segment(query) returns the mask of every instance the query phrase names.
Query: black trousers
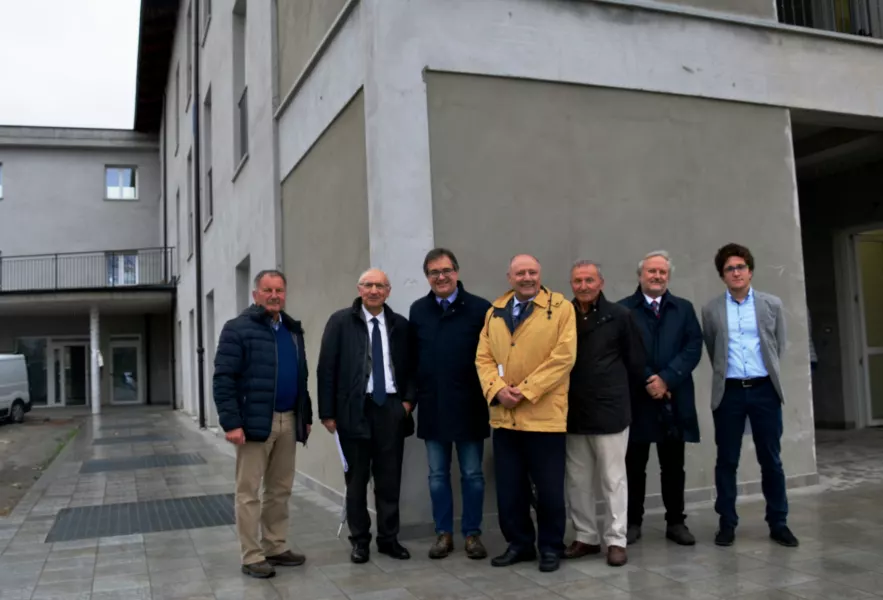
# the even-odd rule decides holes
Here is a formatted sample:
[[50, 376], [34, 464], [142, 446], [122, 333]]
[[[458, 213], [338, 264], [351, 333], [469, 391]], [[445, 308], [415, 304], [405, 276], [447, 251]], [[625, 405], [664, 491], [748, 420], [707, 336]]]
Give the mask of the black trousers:
[[354, 543], [370, 543], [372, 538], [370, 530], [371, 522], [367, 505], [367, 488], [370, 478], [374, 478], [375, 504], [377, 515], [377, 542], [379, 546], [396, 541], [399, 531], [399, 501], [404, 443], [403, 428], [405, 410], [397, 395], [389, 395], [383, 406], [378, 406], [367, 397], [365, 401], [365, 412], [371, 427], [371, 439], [355, 439], [339, 438], [348, 466], [345, 476], [347, 521], [350, 532], [350, 541]]
[[[685, 473], [684, 469], [685, 453], [685, 444], [683, 440], [668, 439], [656, 444], [657, 453], [660, 467], [662, 497], [666, 512], [665, 518], [668, 525], [682, 524], [685, 520], [684, 502]], [[640, 526], [643, 519], [646, 488], [646, 470], [651, 443], [638, 443], [630, 441], [627, 449], [626, 464], [628, 483], [628, 524]]]
[[[493, 443], [499, 519], [502, 532], [510, 547], [519, 551], [530, 551], [536, 544], [540, 552], [560, 553], [564, 548], [566, 514], [564, 490], [566, 451], [566, 434], [516, 431], [501, 428], [494, 431]], [[538, 538], [535, 531], [530, 512], [532, 495], [530, 484], [532, 480], [536, 488]]]

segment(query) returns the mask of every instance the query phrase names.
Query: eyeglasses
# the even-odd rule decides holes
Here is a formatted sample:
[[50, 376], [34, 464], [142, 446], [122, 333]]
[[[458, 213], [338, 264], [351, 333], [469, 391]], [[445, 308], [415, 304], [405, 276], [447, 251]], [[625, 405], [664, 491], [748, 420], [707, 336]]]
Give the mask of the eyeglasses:
[[452, 268], [446, 268], [439, 270], [432, 270], [428, 272], [429, 277], [433, 279], [437, 279], [441, 276], [450, 277], [456, 270]]
[[748, 269], [748, 265], [744, 264], [731, 265], [724, 268], [724, 272], [729, 273], [740, 272]]
[[368, 289], [376, 288], [377, 290], [382, 291], [388, 287], [388, 285], [383, 283], [365, 282], [360, 282], [358, 285], [361, 287]]

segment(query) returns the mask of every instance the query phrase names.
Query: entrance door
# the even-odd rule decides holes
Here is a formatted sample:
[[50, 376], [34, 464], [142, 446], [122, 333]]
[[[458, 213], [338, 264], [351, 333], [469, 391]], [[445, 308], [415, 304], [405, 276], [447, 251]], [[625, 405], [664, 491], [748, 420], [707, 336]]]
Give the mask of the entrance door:
[[111, 353], [110, 368], [110, 374], [112, 385], [111, 400], [112, 404], [140, 404], [143, 400], [143, 387], [141, 379], [141, 346], [140, 341], [130, 341], [111, 341], [110, 348]]
[[869, 425], [883, 425], [883, 235], [879, 232], [867, 233], [854, 236], [862, 320], [863, 348], [862, 363], [864, 367], [867, 415]]
[[89, 402], [90, 378], [88, 343], [76, 342], [54, 341], [50, 346], [50, 371], [52, 375], [51, 392], [48, 406], [86, 406]]

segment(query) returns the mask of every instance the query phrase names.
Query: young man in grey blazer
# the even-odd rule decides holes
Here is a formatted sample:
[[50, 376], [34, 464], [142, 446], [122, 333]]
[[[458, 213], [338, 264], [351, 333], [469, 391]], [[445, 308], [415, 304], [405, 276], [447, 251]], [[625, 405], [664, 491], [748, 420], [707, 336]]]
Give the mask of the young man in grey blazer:
[[783, 430], [782, 405], [784, 401], [780, 375], [780, 359], [786, 348], [784, 312], [782, 302], [778, 297], [754, 290], [751, 285], [755, 262], [750, 250], [737, 244], [728, 244], [719, 249], [715, 257], [715, 266], [728, 291], [707, 304], [702, 311], [704, 341], [712, 364], [713, 373], [711, 398], [717, 450], [715, 477], [717, 496], [715, 509], [721, 519], [715, 542], [719, 546], [733, 545], [738, 518], [736, 511], [737, 474], [746, 417], [750, 422], [762, 475], [762, 490], [767, 503], [766, 516], [771, 538], [783, 546], [796, 547], [799, 542], [787, 526], [788, 507], [784, 472], [780, 456], [780, 442]]

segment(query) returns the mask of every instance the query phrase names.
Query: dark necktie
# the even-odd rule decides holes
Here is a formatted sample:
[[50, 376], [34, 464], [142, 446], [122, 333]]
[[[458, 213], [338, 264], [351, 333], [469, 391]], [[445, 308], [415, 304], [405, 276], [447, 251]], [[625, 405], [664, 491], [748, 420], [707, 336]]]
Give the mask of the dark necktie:
[[524, 304], [517, 304], [513, 303], [513, 307], [512, 311], [513, 315], [513, 325], [517, 328], [521, 320], [524, 310]]
[[442, 299], [440, 303], [441, 308], [445, 313], [450, 305], [450, 301], [446, 299]]
[[651, 302], [651, 308], [656, 318], [660, 317], [659, 303], [655, 300]]
[[387, 394], [386, 389], [382, 335], [377, 317], [370, 319], [373, 325], [372, 336], [372, 364], [373, 386], [373, 400], [379, 407], [385, 403]]

